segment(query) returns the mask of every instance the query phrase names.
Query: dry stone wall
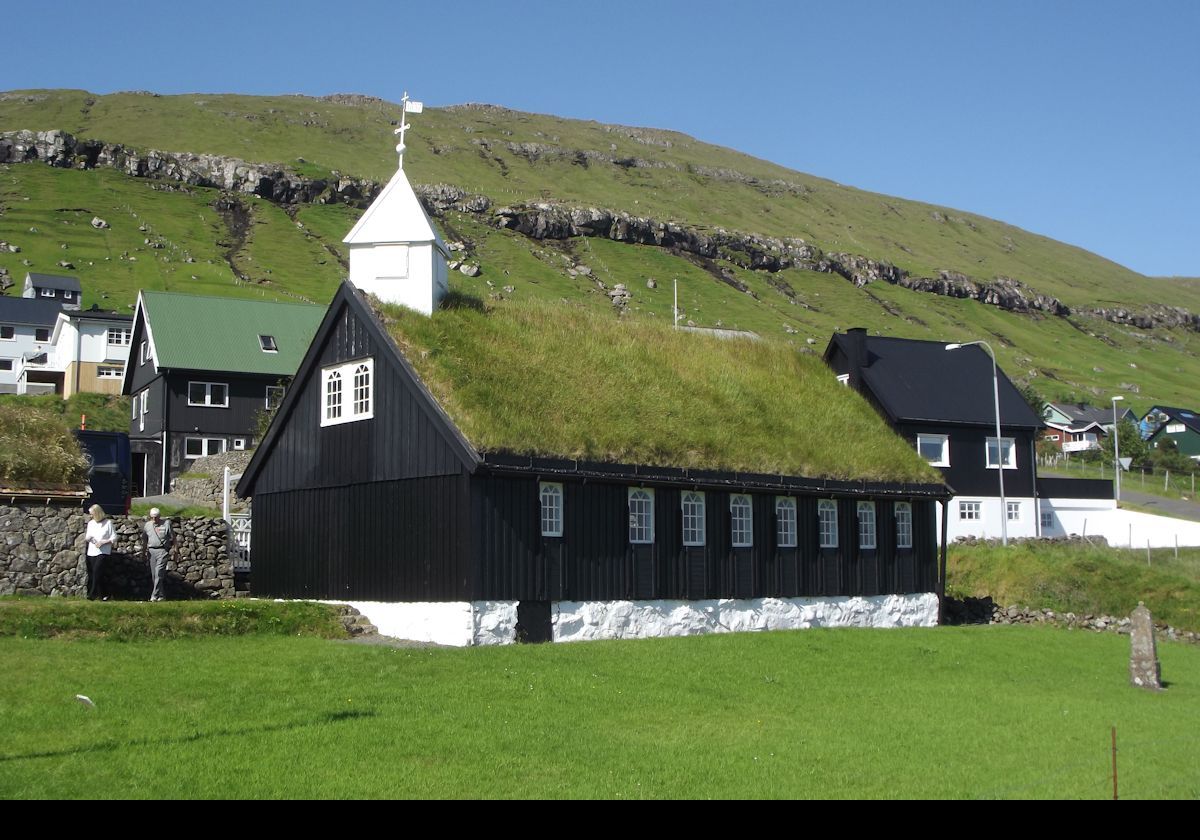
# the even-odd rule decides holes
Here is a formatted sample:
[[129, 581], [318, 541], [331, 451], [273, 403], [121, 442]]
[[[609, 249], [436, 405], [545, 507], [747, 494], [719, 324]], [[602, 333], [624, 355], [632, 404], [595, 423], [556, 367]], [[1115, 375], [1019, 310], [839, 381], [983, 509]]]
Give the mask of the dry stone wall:
[[[78, 503], [66, 504], [29, 502], [12, 498], [0, 501], [0, 595], [84, 596], [87, 582], [84, 538], [87, 516]], [[234, 574], [228, 551], [227, 527], [223, 520], [197, 517], [173, 520], [176, 539], [168, 565], [167, 596], [172, 599], [227, 598], [235, 596]], [[117, 530], [117, 544], [105, 564], [104, 583], [109, 596], [121, 599], [148, 599], [151, 583], [148, 561], [139, 537], [143, 517], [112, 517]]]

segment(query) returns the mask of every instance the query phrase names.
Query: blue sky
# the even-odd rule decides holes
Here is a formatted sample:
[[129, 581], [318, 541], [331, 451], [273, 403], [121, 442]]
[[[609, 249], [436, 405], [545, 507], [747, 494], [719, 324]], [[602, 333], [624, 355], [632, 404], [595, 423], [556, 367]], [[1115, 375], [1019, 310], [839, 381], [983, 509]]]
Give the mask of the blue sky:
[[70, 2], [50, 13], [36, 4], [15, 4], [4, 13], [5, 45], [0, 88], [75, 87], [102, 93], [136, 88], [162, 92], [310, 93], [357, 92], [397, 100], [405, 89], [431, 106], [474, 101], [570, 117], [673, 129], [844, 184], [981, 213], [1086, 248], [1146, 274], [1200, 276], [1200, 2], [1044, 0], [1040, 2], [752, 2], [481, 2], [210, 2], [183, 5], [112, 0], [102, 6]]

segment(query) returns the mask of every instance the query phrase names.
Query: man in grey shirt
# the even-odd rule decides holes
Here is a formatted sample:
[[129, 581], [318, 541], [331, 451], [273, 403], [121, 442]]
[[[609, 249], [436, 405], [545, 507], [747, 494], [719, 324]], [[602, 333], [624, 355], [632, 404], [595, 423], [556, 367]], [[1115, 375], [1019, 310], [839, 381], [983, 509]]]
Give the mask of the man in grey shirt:
[[165, 601], [165, 584], [166, 568], [169, 550], [173, 540], [173, 534], [169, 520], [160, 519], [160, 512], [158, 508], [152, 508], [149, 513], [150, 519], [144, 525], [142, 529], [148, 552], [153, 582], [151, 601]]

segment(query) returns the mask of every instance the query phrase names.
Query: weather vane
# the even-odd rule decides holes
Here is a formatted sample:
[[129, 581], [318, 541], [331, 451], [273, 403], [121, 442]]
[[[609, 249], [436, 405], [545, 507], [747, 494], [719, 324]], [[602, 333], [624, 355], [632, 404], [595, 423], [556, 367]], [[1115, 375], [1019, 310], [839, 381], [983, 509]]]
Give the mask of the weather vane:
[[410, 99], [406, 90], [401, 100], [402, 108], [402, 112], [400, 125], [394, 130], [394, 134], [399, 136], [399, 142], [395, 147], [399, 157], [399, 167], [403, 168], [403, 158], [406, 148], [404, 141], [405, 132], [411, 127], [406, 121], [405, 115], [410, 113], [419, 114], [423, 112], [423, 103]]

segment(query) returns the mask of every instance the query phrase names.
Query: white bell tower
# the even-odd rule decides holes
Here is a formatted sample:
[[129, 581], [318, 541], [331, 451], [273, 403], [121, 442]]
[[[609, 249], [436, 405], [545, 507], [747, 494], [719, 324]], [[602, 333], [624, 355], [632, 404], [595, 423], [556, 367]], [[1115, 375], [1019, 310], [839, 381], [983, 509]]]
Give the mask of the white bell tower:
[[404, 134], [410, 127], [405, 120], [408, 113], [422, 113], [423, 104], [412, 100], [404, 93], [401, 124], [395, 131], [401, 140], [395, 148], [400, 158], [397, 172], [362, 216], [343, 241], [349, 248], [350, 282], [362, 291], [370, 293], [387, 303], [397, 303], [430, 315], [448, 291], [447, 267], [448, 251], [414, 192], [403, 170]]

